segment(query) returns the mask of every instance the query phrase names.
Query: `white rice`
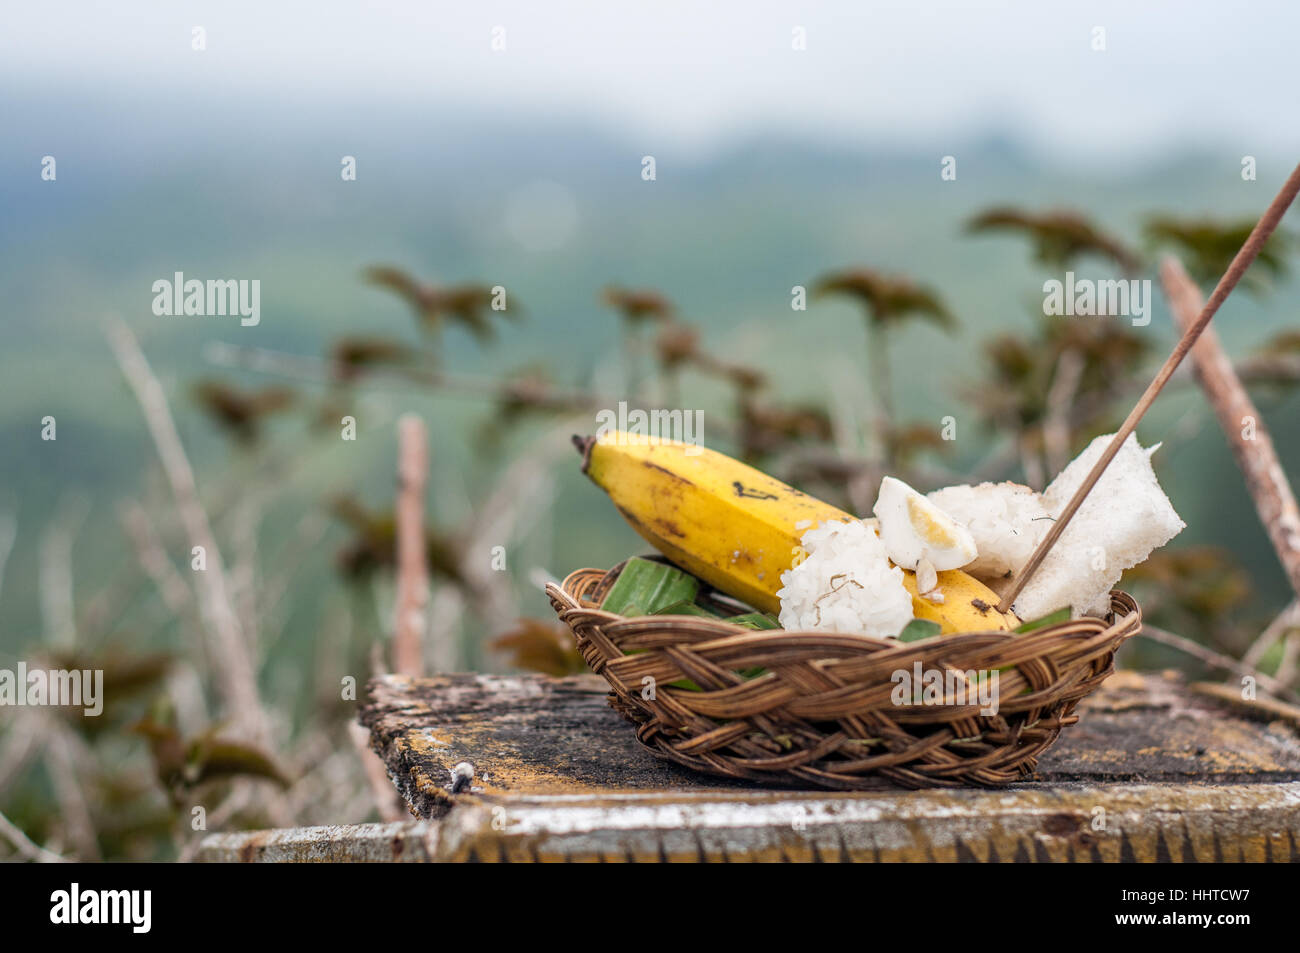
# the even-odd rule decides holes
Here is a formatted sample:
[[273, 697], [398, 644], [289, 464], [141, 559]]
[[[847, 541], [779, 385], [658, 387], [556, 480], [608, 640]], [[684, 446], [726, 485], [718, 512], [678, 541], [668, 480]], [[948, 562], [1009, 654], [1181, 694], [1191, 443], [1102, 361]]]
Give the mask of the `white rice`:
[[929, 493], [927, 498], [968, 530], [974, 539], [979, 555], [964, 568], [970, 574], [987, 583], [998, 583], [1024, 566], [1038, 543], [1051, 526], [1051, 520], [1042, 497], [1029, 487], [1010, 482], [996, 483], [987, 482], [974, 486], [952, 486]]
[[876, 532], [860, 520], [827, 522], [803, 534], [802, 547], [808, 556], [781, 576], [783, 587], [777, 594], [781, 601], [780, 623], [786, 630], [852, 633], [881, 637], [896, 637], [912, 618], [912, 599], [903, 584], [903, 571], [890, 564], [884, 546]]

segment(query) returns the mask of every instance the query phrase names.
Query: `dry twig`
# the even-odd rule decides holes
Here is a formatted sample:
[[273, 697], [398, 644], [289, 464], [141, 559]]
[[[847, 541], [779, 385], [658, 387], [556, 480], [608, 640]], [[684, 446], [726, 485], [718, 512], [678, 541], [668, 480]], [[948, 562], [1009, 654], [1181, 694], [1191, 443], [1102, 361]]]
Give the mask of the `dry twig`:
[[4, 573], [8, 558], [12, 550], [17, 534], [17, 525], [15, 517], [9, 513], [0, 514], [0, 591], [3, 587]]
[[185, 617], [194, 600], [192, 592], [166, 554], [161, 539], [143, 507], [135, 501], [128, 501], [119, 508], [120, 521], [132, 543], [140, 567], [153, 582], [167, 609], [178, 618]]
[[76, 624], [72, 556], [73, 546], [79, 529], [89, 510], [89, 504], [83, 497], [69, 497], [60, 502], [59, 511], [44, 534], [40, 545], [39, 566], [39, 581], [40, 603], [47, 644], [67, 649], [72, 647], [76, 641]]
[[369, 733], [365, 728], [355, 722], [350, 722], [347, 727], [350, 739], [355, 747], [360, 758], [376, 810], [383, 822], [401, 821], [403, 814], [396, 789], [390, 780], [383, 760], [368, 744]]
[[1293, 600], [1282, 612], [1278, 614], [1255, 640], [1243, 657], [1243, 662], [1248, 665], [1256, 666], [1269, 647], [1292, 630], [1300, 627], [1300, 600]]
[[71, 730], [57, 721], [57, 715], [49, 715], [47, 736], [48, 740], [46, 764], [59, 808], [59, 815], [66, 826], [70, 837], [76, 846], [78, 859], [82, 861], [97, 861], [101, 859], [96, 828], [78, 771], [78, 758]]
[[[1267, 426], [1235, 372], [1213, 329], [1207, 328], [1191, 353], [1195, 375], [1215, 413], [1241, 470], [1259, 516], [1295, 593], [1300, 597], [1300, 509], [1278, 457]], [[1202, 295], [1177, 258], [1169, 257], [1161, 265], [1161, 276], [1175, 321], [1183, 332], [1190, 327], [1202, 305]]]
[[1242, 662], [1220, 653], [1216, 652], [1193, 640], [1157, 627], [1152, 626], [1144, 621], [1137, 635], [1189, 654], [1213, 668], [1251, 677], [1270, 694], [1295, 698], [1294, 693], [1290, 692], [1282, 682]]
[[264, 744], [269, 741], [268, 724], [260, 700], [251, 656], [230, 599], [224, 566], [208, 518], [199, 498], [194, 474], [179, 437], [161, 384], [153, 373], [135, 337], [125, 323], [115, 318], [107, 325], [107, 336], [120, 366], [139, 403], [165, 471], [179, 513], [192, 546], [204, 548], [207, 570], [197, 573], [196, 588], [205, 627], [213, 641], [216, 676], [223, 702], [234, 731], [248, 734], [251, 740]]
[[14, 846], [22, 856], [29, 860], [37, 862], [54, 863], [65, 862], [65, 858], [36, 844], [27, 837], [25, 833], [10, 821], [4, 814], [0, 812], [0, 834]]
[[396, 673], [417, 677], [423, 672], [423, 641], [429, 586], [424, 523], [424, 505], [428, 474], [427, 432], [423, 421], [415, 414], [407, 414], [399, 422], [398, 492], [395, 510], [397, 575], [394, 624], [393, 663]]
[[1075, 348], [1069, 348], [1060, 355], [1046, 399], [1047, 408], [1042, 429], [1043, 442], [1047, 471], [1053, 473], [1060, 473], [1070, 460], [1071, 411], [1086, 364], [1083, 354]]

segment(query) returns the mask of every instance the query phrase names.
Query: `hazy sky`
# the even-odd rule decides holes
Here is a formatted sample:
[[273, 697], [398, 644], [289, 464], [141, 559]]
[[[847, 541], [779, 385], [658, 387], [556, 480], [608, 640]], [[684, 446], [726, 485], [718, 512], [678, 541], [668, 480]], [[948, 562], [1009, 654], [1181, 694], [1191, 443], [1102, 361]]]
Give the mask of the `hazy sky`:
[[[1300, 3], [1154, 2], [871, 3], [681, 2], [455, 2], [451, 3], [234, 0], [206, 3], [152, 0], [96, 5], [44, 1], [9, 5], [0, 35], [0, 97], [39, 98], [43, 90], [247, 102], [249, 109], [267, 99], [326, 104], [347, 100], [480, 110], [485, 117], [526, 112], [607, 121], [638, 148], [712, 149], [758, 129], [829, 141], [937, 143], [997, 129], [1047, 148], [1122, 161], [1168, 152], [1173, 144], [1197, 143], [1231, 154], [1300, 152], [1300, 94], [1295, 63]], [[206, 30], [206, 51], [191, 49], [195, 25]], [[806, 29], [806, 51], [792, 50], [794, 27]], [[504, 27], [505, 51], [491, 50], [495, 27]], [[1096, 27], [1105, 29], [1105, 51], [1093, 51]]]

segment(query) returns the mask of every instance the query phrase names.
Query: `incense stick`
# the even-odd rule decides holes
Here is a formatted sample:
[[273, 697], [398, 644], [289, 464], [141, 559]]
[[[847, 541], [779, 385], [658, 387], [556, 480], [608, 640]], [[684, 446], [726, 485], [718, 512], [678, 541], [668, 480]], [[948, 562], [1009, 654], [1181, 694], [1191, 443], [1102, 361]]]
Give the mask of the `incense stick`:
[[1251, 232], [1215, 288], [1196, 321], [1187, 328], [1172, 352], [1095, 465], [1001, 600], [997, 610], [1007, 612], [1029, 579], [1038, 568], [1095, 485], [1224, 301], [1257, 256], [1300, 190], [1300, 166], [1297, 166]]

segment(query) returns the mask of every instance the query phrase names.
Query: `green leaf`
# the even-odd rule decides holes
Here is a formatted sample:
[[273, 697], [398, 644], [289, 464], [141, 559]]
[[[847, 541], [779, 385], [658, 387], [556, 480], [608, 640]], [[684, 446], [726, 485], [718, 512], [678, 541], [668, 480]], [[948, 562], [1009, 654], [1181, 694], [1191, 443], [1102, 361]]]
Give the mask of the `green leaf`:
[[698, 605], [692, 601], [684, 600], [649, 613], [655, 615], [684, 615], [701, 617], [720, 620], [720, 616]]
[[757, 630], [776, 630], [781, 628], [779, 622], [776, 617], [769, 613], [752, 612], [728, 617], [725, 621], [738, 625]]
[[623, 616], [639, 616], [659, 613], [666, 608], [685, 602], [693, 602], [699, 590], [700, 583], [696, 578], [670, 565], [637, 557], [628, 560], [602, 604], [600, 609]]
[[[669, 682], [667, 686], [686, 690], [699, 692], [704, 690], [693, 680], [686, 678]], [[769, 671], [764, 667], [752, 667], [736, 672], [740, 677], [746, 680], [750, 680], [764, 675]]]
[[942, 627], [937, 623], [929, 620], [919, 619], [912, 619], [897, 636], [899, 642], [915, 642], [938, 635]]
[[1054, 611], [1040, 618], [1024, 623], [1013, 631], [1021, 634], [1031, 632], [1047, 626], [1067, 621], [1071, 618], [1071, 609], [1067, 606]]
[[668, 687], [673, 687], [696, 692], [703, 691], [701, 687], [691, 679], [684, 678], [668, 683]]

